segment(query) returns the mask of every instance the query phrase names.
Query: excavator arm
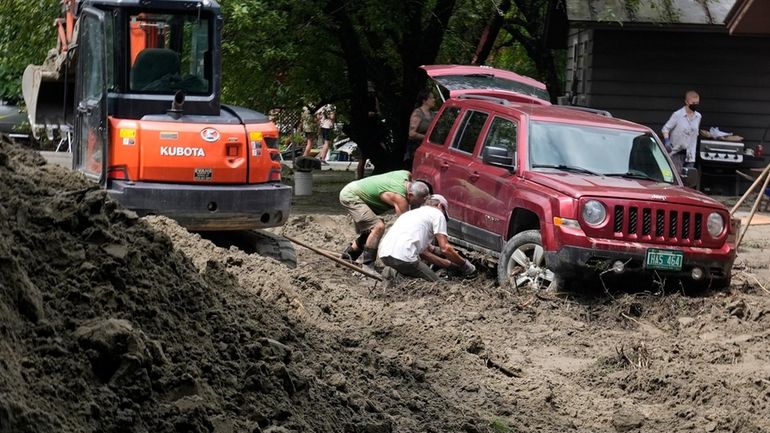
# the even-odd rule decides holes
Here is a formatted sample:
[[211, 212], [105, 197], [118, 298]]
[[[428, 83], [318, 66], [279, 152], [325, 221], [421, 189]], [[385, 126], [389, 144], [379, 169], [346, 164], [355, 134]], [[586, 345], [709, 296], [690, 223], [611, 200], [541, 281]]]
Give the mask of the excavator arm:
[[49, 51], [46, 59], [42, 65], [28, 65], [24, 72], [22, 79], [22, 90], [33, 135], [38, 138], [40, 131], [46, 130], [51, 137], [53, 131], [72, 124], [72, 113], [67, 113], [67, 108], [72, 106], [74, 90], [74, 68], [69, 67], [74, 64], [77, 15], [77, 0], [61, 0], [62, 6], [62, 16], [54, 20], [54, 25], [57, 30], [57, 46]]

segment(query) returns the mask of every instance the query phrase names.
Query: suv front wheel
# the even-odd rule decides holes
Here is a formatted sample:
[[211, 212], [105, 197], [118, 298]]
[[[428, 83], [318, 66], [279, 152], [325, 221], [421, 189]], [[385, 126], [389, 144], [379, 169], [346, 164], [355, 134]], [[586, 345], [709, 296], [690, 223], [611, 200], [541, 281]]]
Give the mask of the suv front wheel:
[[546, 267], [541, 235], [538, 230], [529, 230], [517, 234], [507, 241], [502, 251], [498, 264], [498, 281], [502, 287], [527, 288], [534, 290], [540, 290], [557, 291], [565, 289], [563, 279]]

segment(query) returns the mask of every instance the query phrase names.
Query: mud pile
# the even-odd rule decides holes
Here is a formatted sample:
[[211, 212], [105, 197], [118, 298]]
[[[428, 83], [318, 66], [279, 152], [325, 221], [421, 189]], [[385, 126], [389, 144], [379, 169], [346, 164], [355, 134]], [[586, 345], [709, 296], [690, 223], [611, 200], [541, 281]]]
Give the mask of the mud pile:
[[[121, 207], [80, 176], [46, 164], [40, 156], [0, 142], [0, 396], [0, 432], [271, 432], [391, 432], [400, 409], [385, 413], [386, 407], [402, 407], [388, 388], [388, 381], [367, 385], [381, 371], [421, 393], [429, 393], [422, 370], [392, 362], [371, 351], [356, 348], [358, 341], [325, 333], [302, 324], [299, 301], [291, 295], [285, 267], [273, 261], [254, 259], [246, 291], [225, 267], [237, 265], [237, 257], [229, 263], [200, 258], [198, 265], [173, 246], [169, 238]], [[420, 417], [442, 429], [452, 427], [443, 423], [441, 414], [426, 411], [414, 418], [416, 431], [424, 431]], [[262, 290], [276, 295], [266, 301], [257, 295]], [[154, 223], [175, 225], [160, 218]]]

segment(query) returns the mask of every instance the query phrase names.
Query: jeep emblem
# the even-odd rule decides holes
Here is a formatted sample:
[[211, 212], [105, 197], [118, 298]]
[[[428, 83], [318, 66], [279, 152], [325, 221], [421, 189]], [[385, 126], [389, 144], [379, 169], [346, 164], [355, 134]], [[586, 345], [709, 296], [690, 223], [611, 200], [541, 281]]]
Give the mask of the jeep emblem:
[[665, 201], [667, 200], [667, 196], [663, 195], [653, 194], [651, 195], [651, 199], [661, 201]]
[[220, 136], [220, 135], [219, 131], [213, 128], [205, 128], [200, 133], [203, 140], [209, 142], [215, 142], [219, 140]]

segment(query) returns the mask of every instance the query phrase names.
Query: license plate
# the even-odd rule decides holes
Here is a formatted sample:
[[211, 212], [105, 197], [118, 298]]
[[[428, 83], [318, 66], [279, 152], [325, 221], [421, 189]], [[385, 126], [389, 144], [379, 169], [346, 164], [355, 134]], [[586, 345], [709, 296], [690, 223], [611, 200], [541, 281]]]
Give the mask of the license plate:
[[647, 250], [645, 262], [645, 268], [649, 269], [671, 271], [678, 271], [682, 269], [684, 255], [682, 251], [651, 248]]

